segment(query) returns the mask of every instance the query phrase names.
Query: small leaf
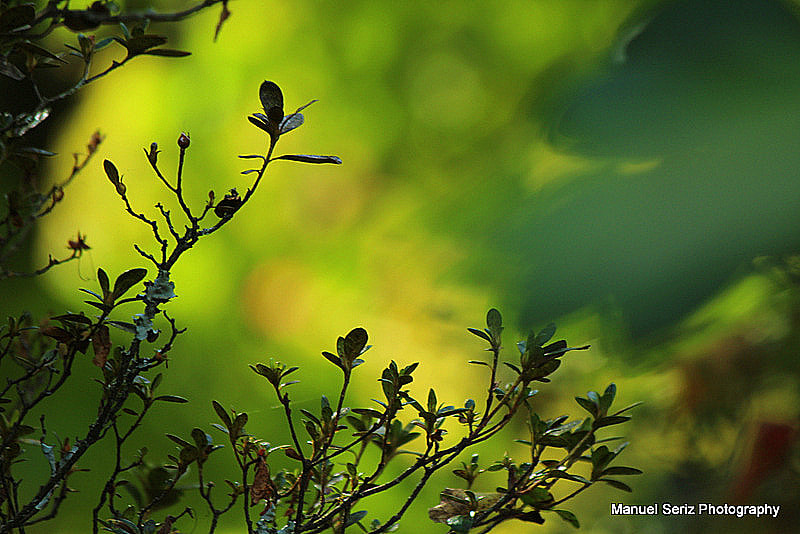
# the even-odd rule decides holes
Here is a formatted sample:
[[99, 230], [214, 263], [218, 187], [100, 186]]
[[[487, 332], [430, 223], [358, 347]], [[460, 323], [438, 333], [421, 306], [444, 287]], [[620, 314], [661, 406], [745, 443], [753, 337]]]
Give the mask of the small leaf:
[[352, 330], [344, 337], [344, 353], [349, 360], [351, 361], [364, 352], [368, 339], [368, 335], [365, 329], [359, 327]]
[[342, 368], [342, 366], [341, 359], [337, 356], [331, 353], [326, 351], [322, 351], [322, 355], [331, 362], [335, 364], [337, 366], [341, 368]]
[[300, 126], [304, 123], [304, 117], [302, 113], [297, 112], [292, 114], [285, 117], [281, 123], [279, 128], [282, 135]]
[[56, 326], [47, 326], [40, 329], [41, 334], [45, 336], [50, 337], [60, 342], [66, 343], [73, 339], [71, 334], [64, 329], [60, 327]]
[[436, 412], [437, 400], [436, 394], [433, 388], [430, 387], [427, 401], [427, 405], [428, 411], [434, 413]]
[[[28, 40], [21, 42], [18, 47], [25, 50], [53, 60], [65, 64], [69, 62], [67, 62], [57, 55], [33, 42]], [[0, 21], [0, 27], [2, 24]]]
[[65, 321], [65, 322], [76, 323], [87, 325], [91, 325], [92, 324], [91, 320], [87, 317], [81, 314], [74, 314], [68, 313], [51, 318], [54, 320]]
[[606, 389], [604, 393], [601, 397], [600, 404], [600, 414], [606, 414], [614, 399], [616, 395], [617, 389], [615, 384], [611, 383]]
[[270, 81], [265, 81], [260, 85], [259, 94], [260, 100], [265, 111], [269, 111], [271, 108], [276, 107], [282, 110], [284, 106], [283, 97], [282, 93], [278, 85]]
[[603, 473], [604, 476], [609, 475], [638, 475], [644, 472], [636, 468], [619, 466], [613, 466], [604, 470]]
[[546, 488], [536, 487], [531, 490], [525, 492], [520, 495], [521, 500], [526, 504], [530, 506], [534, 506], [540, 508], [554, 501], [554, 496]]
[[110, 160], [106, 159], [103, 163], [104, 170], [110, 181], [116, 186], [120, 181], [119, 173], [117, 169], [114, 164]]
[[168, 438], [177, 444], [182, 447], [191, 447], [191, 444], [190, 444], [181, 438], [172, 434], [167, 433], [166, 436]]
[[284, 450], [284, 452], [286, 456], [295, 460], [301, 461], [303, 460], [302, 456], [294, 449], [292, 448], [288, 448]]
[[481, 330], [474, 328], [468, 328], [468, 331], [473, 334], [491, 343], [491, 339], [487, 333], [482, 330]]
[[345, 527], [352, 525], [364, 518], [368, 513], [365, 509], [360, 511], [357, 511], [350, 514], [345, 524]]
[[547, 472], [547, 478], [559, 478], [573, 481], [582, 483], [588, 485], [592, 482], [582, 476], [566, 472], [558, 469], [555, 469]]
[[285, 160], [315, 164], [342, 164], [342, 160], [338, 156], [322, 155], [312, 155], [296, 154], [294, 155], [282, 155], [271, 159], [276, 160]]
[[96, 293], [90, 290], [83, 288], [78, 288], [80, 289], [78, 290], [91, 295], [102, 301], [102, 297]]
[[198, 448], [202, 448], [212, 443], [211, 437], [200, 429], [199, 428], [195, 428], [191, 431], [191, 435], [195, 443]]
[[552, 510], [556, 513], [565, 521], [572, 525], [575, 529], [580, 528], [579, 522], [577, 518], [572, 512], [565, 510]]
[[550, 323], [536, 335], [536, 342], [539, 346], [543, 346], [546, 343], [552, 338], [555, 333], [556, 329], [556, 325], [554, 323]]
[[269, 127], [267, 123], [253, 116], [247, 116], [248, 120], [254, 125], [266, 132], [269, 133]]
[[248, 416], [247, 413], [239, 413], [235, 418], [232, 424], [231, 434], [234, 438], [238, 438], [243, 432], [244, 428], [248, 420]]
[[162, 401], [174, 403], [189, 403], [188, 399], [180, 396], [172, 395], [162, 395], [155, 398], [154, 401]]
[[191, 55], [191, 52], [171, 49], [159, 48], [142, 52], [142, 54], [147, 55], [166, 57], [185, 57]]
[[126, 40], [123, 44], [127, 48], [129, 57], [143, 53], [148, 50], [166, 43], [168, 38], [162, 36], [149, 34], [151, 35], [138, 35]]
[[487, 325], [491, 330], [496, 330], [502, 327], [502, 317], [500, 313], [497, 309], [493, 308], [488, 311], [486, 319]]
[[609, 426], [626, 422], [632, 418], [629, 416], [608, 416], [597, 420], [594, 424], [595, 429], [603, 427]]
[[98, 268], [97, 277], [102, 291], [103, 297], [103, 302], [106, 303], [107, 298], [109, 294], [109, 279], [107, 274], [102, 268]]
[[113, 299], [115, 300], [120, 297], [132, 287], [142, 280], [147, 275], [147, 270], [142, 268], [134, 268], [126, 271], [119, 275], [115, 281], [113, 293]]
[[630, 405], [624, 408], [619, 410], [613, 414], [615, 416], [625, 412], [638, 406], [644, 403], [640, 401]]
[[575, 397], [575, 399], [581, 407], [585, 409], [594, 416], [597, 414], [597, 407], [589, 400], [585, 398], [579, 397]]

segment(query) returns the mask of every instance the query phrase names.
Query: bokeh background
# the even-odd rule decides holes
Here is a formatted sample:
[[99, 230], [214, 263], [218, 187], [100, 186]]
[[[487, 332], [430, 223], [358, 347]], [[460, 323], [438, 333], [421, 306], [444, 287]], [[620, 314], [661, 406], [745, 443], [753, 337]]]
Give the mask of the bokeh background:
[[[460, 406], [466, 397], [483, 398], [482, 373], [464, 362], [481, 356], [482, 343], [465, 331], [482, 325], [487, 308], [498, 307], [506, 318], [508, 357], [514, 357], [513, 342], [553, 320], [571, 344], [591, 343], [592, 350], [570, 354], [550, 385], [540, 387], [539, 414], [581, 416], [573, 397], [617, 383], [620, 406], [643, 400], [624, 432], [631, 443], [620, 460], [646, 472], [631, 480], [633, 495], [598, 486], [569, 502], [587, 532], [788, 532], [796, 529], [800, 491], [798, 344], [800, 340], [800, 233], [800, 150], [800, 3], [762, 0], [653, 1], [331, 2], [237, 0], [216, 44], [211, 41], [219, 10], [213, 8], [177, 25], [151, 28], [194, 55], [183, 59], [139, 58], [79, 93], [50, 129], [51, 175], [63, 177], [95, 128], [107, 135], [99, 155], [68, 190], [62, 205], [37, 232], [28, 261], [37, 266], [78, 231], [87, 235], [91, 253], [34, 281], [3, 283], [3, 312], [85, 310], [78, 288], [97, 286], [92, 273], [100, 266], [113, 276], [125, 269], [147, 265], [131, 246], [154, 247], [148, 228], [127, 216], [102, 171], [102, 158], [111, 158], [122, 173], [134, 206], [154, 214], [153, 204], [168, 199], [141, 151], [158, 141], [162, 170], [175, 169], [179, 132], [192, 135], [184, 176], [189, 200], [199, 207], [209, 192], [248, 188], [247, 162], [235, 156], [263, 151], [266, 137], [244, 118], [259, 109], [258, 86], [266, 78], [282, 86], [288, 111], [316, 98], [303, 127], [280, 139], [279, 153], [337, 154], [343, 166], [316, 166], [276, 162], [237, 220], [193, 249], [173, 272], [178, 296], [168, 309], [188, 331], [173, 350], [162, 390], [192, 399], [188, 405], [159, 407], [139, 435], [155, 462], [174, 449], [164, 432], [186, 435], [196, 425], [216, 435], [211, 399], [251, 414], [249, 431], [276, 444], [287, 438], [276, 400], [247, 365], [273, 358], [302, 367], [293, 394], [300, 407], [317, 410], [320, 391], [333, 397], [339, 375], [319, 353], [356, 325], [367, 328], [373, 346], [356, 378], [350, 403], [363, 405], [379, 395], [378, 375], [389, 360], [420, 363], [414, 392], [435, 385], [440, 399]], [[631, 504], [708, 502], [783, 505], [778, 519], [610, 516], [611, 502]], [[72, 386], [73, 401], [52, 406], [51, 423], [61, 436], [76, 436], [92, 417], [96, 369], [86, 360]], [[59, 532], [83, 532], [110, 451], [100, 451], [74, 483], [81, 491], [58, 521]], [[442, 487], [462, 487], [448, 471], [425, 491], [399, 531], [441, 532], [425, 517]], [[509, 525], [496, 531], [567, 532], [572, 528], [553, 515], [543, 527]], [[123, 2], [126, 9], [179, 10], [190, 2]], [[519, 449], [509, 440], [480, 451], [483, 464]], [[369, 508], [385, 519], [403, 498], [401, 491]], [[216, 453], [216, 479], [234, 475], [225, 453]], [[96, 59], [99, 67], [125, 54], [111, 46]], [[74, 42], [74, 34], [56, 32], [53, 42]], [[199, 508], [198, 531], [207, 520]]]

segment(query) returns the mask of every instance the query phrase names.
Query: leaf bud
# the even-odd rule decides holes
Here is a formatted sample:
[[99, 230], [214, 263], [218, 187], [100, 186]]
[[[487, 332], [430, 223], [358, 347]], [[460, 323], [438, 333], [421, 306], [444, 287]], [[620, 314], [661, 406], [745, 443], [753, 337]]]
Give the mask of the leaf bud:
[[[150, 150], [147, 154], [148, 159], [154, 166], [157, 162], [157, 158], [159, 150], [158, 149], [158, 145], [156, 142], [152, 142], [150, 146]], [[180, 139], [179, 144], [180, 146]]]
[[178, 140], [178, 146], [183, 150], [187, 149], [189, 147], [190, 143], [190, 138], [188, 134], [184, 132], [182, 132], [179, 137]]

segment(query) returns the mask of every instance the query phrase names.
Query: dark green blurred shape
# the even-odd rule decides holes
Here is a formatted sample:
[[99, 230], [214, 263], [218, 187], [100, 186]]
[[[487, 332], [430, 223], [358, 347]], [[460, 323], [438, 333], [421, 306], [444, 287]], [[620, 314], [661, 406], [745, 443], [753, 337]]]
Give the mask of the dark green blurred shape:
[[[604, 72], [576, 87], [563, 101], [551, 138], [560, 148], [604, 162], [601, 170], [516, 202], [512, 214], [496, 227], [491, 246], [516, 257], [512, 283], [503, 285], [506, 299], [521, 307], [521, 324], [537, 324], [588, 303], [609, 302], [621, 308], [634, 336], [645, 335], [673, 323], [721, 288], [756, 255], [787, 253], [798, 249], [797, 216], [800, 205], [799, 156], [796, 137], [800, 129], [800, 24], [788, 6], [775, 1], [674, 2], [638, 16], [628, 27], [634, 28], [612, 53], [612, 62]], [[649, 162], [652, 168], [636, 173], [625, 172], [625, 163]]]

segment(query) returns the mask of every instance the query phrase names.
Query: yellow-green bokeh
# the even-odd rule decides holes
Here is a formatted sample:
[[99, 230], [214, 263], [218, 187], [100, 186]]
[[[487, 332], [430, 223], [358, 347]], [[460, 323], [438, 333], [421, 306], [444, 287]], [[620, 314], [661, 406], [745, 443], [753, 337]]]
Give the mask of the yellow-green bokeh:
[[[189, 330], [176, 344], [162, 389], [192, 399], [190, 404], [160, 411], [142, 430], [142, 439], [155, 454], [172, 450], [163, 432], [187, 435], [194, 425], [210, 431], [211, 399], [251, 414], [250, 432], [277, 445], [287, 434], [268, 386], [247, 365], [273, 358], [301, 367], [293, 395], [304, 409], [317, 409], [320, 391], [334, 398], [340, 377], [318, 352], [334, 348], [336, 337], [364, 325], [374, 346], [354, 379], [351, 405], [379, 396], [378, 375], [391, 358], [402, 364], [421, 361], [412, 392], [424, 396], [434, 384], [439, 398], [453, 404], [483, 397], [481, 369], [464, 363], [483, 356], [480, 342], [465, 332], [467, 326], [480, 327], [487, 308], [506, 303], [507, 355], [514, 355], [514, 342], [545, 323], [519, 325], [531, 314], [521, 302], [530, 287], [514, 285], [527, 267], [513, 251], [513, 233], [495, 241], [509, 206], [508, 220], [525, 220], [524, 201], [545, 212], [564, 208], [606, 180], [632, 191], [659, 169], [668, 180], [682, 173], [664, 153], [593, 151], [552, 136], [564, 95], [604, 75], [620, 35], [654, 2], [613, 1], [413, 2], [266, 2], [238, 0], [216, 43], [211, 42], [218, 9], [212, 8], [175, 27], [152, 27], [170, 35], [170, 46], [194, 52], [183, 59], [141, 57], [84, 89], [55, 145], [49, 173], [63, 176], [96, 128], [106, 136], [94, 161], [70, 186], [61, 207], [45, 219], [36, 242], [41, 260], [80, 230], [92, 247], [78, 268], [58, 268], [42, 279], [42, 298], [76, 311], [82, 307], [76, 288], [96, 286], [90, 272], [100, 266], [113, 277], [126, 268], [151, 266], [132, 249], [132, 242], [155, 252], [149, 228], [129, 217], [102, 171], [102, 158], [114, 160], [135, 208], [157, 218], [154, 204], [162, 200], [177, 220], [180, 211], [150, 169], [142, 149], [157, 141], [160, 168], [173, 179], [180, 131], [192, 135], [183, 176], [188, 202], [199, 209], [212, 188], [218, 198], [233, 186], [243, 193], [252, 177], [238, 174], [252, 162], [235, 156], [264, 152], [266, 136], [247, 122], [245, 116], [259, 110], [258, 85], [267, 78], [282, 86], [288, 111], [319, 98], [305, 113], [306, 125], [280, 139], [279, 153], [337, 154], [343, 166], [314, 166], [275, 161], [253, 198], [224, 229], [199, 243], [173, 270], [177, 297], [168, 312]], [[607, 487], [580, 496], [571, 508], [590, 532], [633, 531], [629, 525], [609, 517], [608, 502], [680, 501], [662, 482], [689, 453], [726, 468], [747, 428], [730, 420], [703, 434], [680, 410], [691, 361], [729, 333], [742, 330], [753, 345], [786, 337], [786, 290], [765, 276], [750, 274], [743, 256], [739, 276], [729, 275], [729, 288], [683, 315], [668, 335], [631, 339], [622, 296], [593, 294], [597, 273], [634, 268], [615, 264], [600, 251], [581, 276], [561, 282], [589, 295], [549, 317], [571, 344], [592, 343], [592, 350], [571, 355], [541, 394], [542, 416], [581, 415], [572, 397], [617, 382], [621, 406], [643, 400], [629, 433], [632, 442], [621, 464], [643, 467], [649, 473], [632, 483], [640, 494], [622, 495]], [[747, 402], [748, 420], [797, 419], [795, 377], [790, 377]], [[699, 246], [691, 260], [664, 252], [671, 261], [638, 274], [636, 283], [658, 285], [660, 273], [703, 263]], [[459, 483], [447, 474], [423, 494], [407, 525], [423, 521], [440, 488]], [[400, 493], [369, 508], [386, 518], [403, 498]], [[112, 45], [96, 57], [97, 69], [122, 56], [121, 48]], [[485, 463], [515, 448], [505, 443], [480, 450]], [[86, 531], [78, 515], [66, 512], [62, 531]], [[619, 226], [611, 237], [620, 243], [647, 230]], [[557, 533], [570, 528], [554, 516], [540, 531]], [[81, 418], [74, 415], [61, 431], [79, 435]], [[93, 400], [98, 392], [85, 385], [75, 393]], [[183, 2], [160, 2], [158, 10], [178, 9]], [[230, 463], [218, 453], [220, 480]], [[582, 239], [581, 228], [556, 239]], [[75, 39], [70, 33], [56, 33], [52, 41]], [[647, 212], [645, 204], [617, 209]], [[422, 533], [443, 530], [423, 522]], [[549, 251], [544, 247], [529, 254], [544, 258]], [[519, 525], [508, 525], [497, 533], [519, 531]], [[530, 272], [548, 272], [546, 262]], [[231, 520], [225, 532], [239, 532]], [[200, 512], [197, 529], [208, 519]]]

